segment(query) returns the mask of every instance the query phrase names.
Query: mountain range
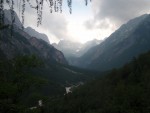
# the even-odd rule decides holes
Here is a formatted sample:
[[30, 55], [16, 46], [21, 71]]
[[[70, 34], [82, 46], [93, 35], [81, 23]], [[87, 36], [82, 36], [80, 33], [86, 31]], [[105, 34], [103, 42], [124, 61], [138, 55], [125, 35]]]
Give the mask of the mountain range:
[[83, 68], [85, 68], [102, 71], [107, 70], [109, 70], [113, 68], [117, 68], [132, 60], [132, 59], [140, 54], [150, 50], [150, 27], [150, 15], [148, 14], [146, 14], [139, 17], [133, 19], [123, 25], [100, 44], [88, 50], [84, 55], [77, 59], [79, 60], [73, 63], [73, 65]]
[[[103, 41], [95, 40], [90, 41], [83, 45], [82, 44], [66, 40], [62, 40], [57, 44], [51, 44], [49, 43], [46, 36], [38, 32], [31, 28], [27, 29], [32, 31], [29, 34], [22, 29], [21, 30], [22, 25], [16, 13], [14, 13], [16, 17], [13, 30], [11, 27], [0, 29], [0, 81], [0, 112], [5, 113], [29, 113], [33, 112], [58, 113], [149, 113], [150, 97], [149, 99], [150, 91], [150, 69], [150, 52], [148, 52], [150, 49], [150, 15], [146, 14], [131, 20], [122, 26]], [[5, 24], [11, 24], [11, 20], [9, 16], [10, 11], [6, 9]], [[38, 106], [34, 110], [28, 108], [33, 108], [32, 106], [36, 104], [39, 100], [43, 102], [45, 106]], [[70, 88], [71, 86], [72, 93], [65, 94], [65, 87]], [[37, 35], [46, 37], [44, 38], [36, 37]], [[86, 81], [91, 80], [90, 83]], [[146, 52], [148, 53], [139, 55]], [[82, 87], [79, 83], [82, 83]]]
[[54, 43], [52, 45], [56, 48], [64, 53], [65, 57], [77, 56], [77, 54], [78, 56], [77, 51], [81, 48], [82, 44], [78, 42], [74, 42], [69, 40], [60, 40], [58, 44]]
[[[87, 71], [81, 71], [76, 68], [75, 68], [68, 66], [67, 67], [68, 63], [62, 52], [58, 50], [53, 46], [45, 41], [41, 39], [39, 39], [35, 37], [30, 36], [28, 33], [21, 29], [15, 24], [14, 26], [15, 28], [13, 31], [13, 36], [11, 36], [11, 28], [4, 29], [0, 31], [1, 33], [0, 51], [1, 52], [0, 57], [0, 59], [10, 60], [16, 58], [14, 57], [23, 56], [29, 55], [27, 56], [34, 55], [43, 61], [44, 65], [45, 66], [35, 71], [35, 73], [37, 73], [42, 76], [43, 75], [49, 79], [50, 81], [61, 84], [65, 84], [66, 82], [71, 83], [79, 82], [88, 78], [90, 78], [83, 73]], [[8, 25], [9, 24], [11, 23], [7, 17], [6, 15], [5, 17], [5, 23], [6, 21]], [[16, 12], [15, 15], [16, 16], [17, 16]]]
[[[47, 35], [46, 35], [42, 33], [37, 32], [37, 31], [30, 27], [26, 27], [28, 28], [24, 28], [24, 31], [26, 31], [21, 33], [29, 35], [31, 35], [28, 37], [32, 36], [30, 37], [35, 37], [39, 39], [41, 39], [47, 42], [48, 43], [50, 43]], [[17, 14], [15, 13], [17, 12], [14, 12], [14, 16], [15, 20], [13, 24], [15, 24], [13, 26], [15, 31], [18, 32], [18, 31], [21, 32], [22, 30], [22, 26], [23, 26]], [[11, 15], [11, 11], [10, 10], [6, 10], [5, 8], [4, 12], [5, 16], [5, 24], [7, 24], [11, 25], [12, 23]]]
[[47, 60], [51, 62], [56, 62], [60, 63], [67, 64], [67, 62], [62, 52], [60, 51], [59, 51], [49, 44], [44, 41], [40, 39], [38, 39], [34, 37], [30, 37], [29, 39], [25, 38], [22, 34], [23, 30], [21, 33], [17, 32], [14, 31], [13, 37], [11, 37], [10, 32], [10, 30], [3, 30], [1, 34], [2, 38], [1, 39], [0, 50], [4, 57], [3, 58], [11, 59], [19, 55], [29, 55], [34, 54], [38, 56], [43, 59]]
[[[4, 55], [6, 57], [4, 58], [10, 59], [14, 58], [17, 55], [24, 55], [35, 54], [40, 57], [52, 62], [56, 62], [64, 64], [67, 64], [67, 62], [62, 52], [56, 49], [51, 45], [50, 46], [48, 39], [47, 41], [43, 41], [49, 38], [44, 34], [39, 33], [33, 29], [29, 27], [25, 29], [23, 29], [21, 28], [22, 24], [19, 19], [19, 18], [15, 12], [14, 13], [15, 20], [14, 25], [13, 37], [12, 39], [10, 35], [10, 31], [9, 29], [3, 30], [1, 36], [2, 34], [0, 49]], [[5, 23], [7, 24], [11, 24], [11, 11], [9, 10], [4, 10], [5, 16]], [[31, 36], [31, 34], [34, 34], [34, 36]], [[44, 36], [45, 38], [41, 37]], [[28, 33], [29, 31], [30, 33], [30, 34]], [[36, 37], [37, 36], [39, 37]]]
[[[24, 50], [25, 51], [29, 51], [27, 52], [38, 54], [38, 55], [46, 58], [55, 59], [54, 61], [62, 63], [67, 64], [67, 60], [70, 65], [92, 70], [103, 71], [109, 70], [113, 68], [117, 68], [132, 60], [132, 59], [140, 54], [149, 50], [150, 48], [149, 29], [150, 21], [150, 15], [146, 14], [139, 17], [135, 18], [124, 24], [107, 38], [103, 41], [95, 39], [88, 42], [84, 44], [82, 44], [78, 42], [74, 42], [67, 40], [60, 40], [59, 44], [53, 43], [51, 46], [46, 35], [39, 33], [33, 29], [29, 27], [25, 29], [25, 31], [20, 30], [21, 23], [18, 17], [16, 19], [16, 25], [15, 23], [17, 29], [15, 30], [16, 34], [20, 35], [26, 38], [22, 40], [27, 40], [26, 42], [30, 41], [29, 42], [32, 47], [36, 48], [37, 50], [33, 52], [33, 48], [31, 50], [27, 50], [26, 48], [27, 44], [25, 45], [24, 43], [25, 48], [20, 44], [20, 47], [15, 47], [18, 52], [20, 48], [20, 54], [25, 54]], [[15, 52], [14, 53], [13, 46], [12, 48], [9, 44], [10, 49], [6, 47], [7, 51], [6, 53], [3, 48], [3, 43], [1, 46], [1, 51], [6, 54], [6, 57], [12, 57]], [[6, 14], [6, 22], [9, 23], [9, 18], [7, 18], [8, 12], [8, 10], [5, 10]], [[35, 36], [39, 36], [39, 37], [35, 39]], [[12, 43], [17, 43], [19, 42], [15, 41]], [[41, 36], [42, 40], [39, 39]], [[17, 16], [17, 14], [14, 15]], [[43, 38], [44, 35], [45, 38]], [[45, 40], [44, 42], [42, 41]], [[64, 57], [63, 55], [64, 52]]]
[[74, 61], [75, 63], [77, 58], [82, 56], [83, 55], [91, 48], [101, 43], [103, 41], [101, 40], [94, 39], [92, 40], [91, 40], [83, 44], [78, 42], [74, 42], [69, 40], [60, 40], [58, 44], [54, 43], [52, 45], [59, 50], [63, 52], [65, 57], [67, 60], [70, 66], [71, 65], [72, 65]]

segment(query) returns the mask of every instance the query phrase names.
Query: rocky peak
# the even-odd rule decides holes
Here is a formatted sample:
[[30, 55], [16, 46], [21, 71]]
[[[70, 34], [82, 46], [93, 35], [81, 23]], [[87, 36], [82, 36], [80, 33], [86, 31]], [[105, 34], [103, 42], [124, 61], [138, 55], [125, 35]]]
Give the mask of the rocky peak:
[[42, 33], [37, 32], [36, 30], [30, 27], [28, 27], [23, 30], [31, 36], [31, 37], [35, 37], [39, 39], [41, 39], [50, 44], [50, 42], [47, 35], [46, 35]]
[[[11, 24], [12, 21], [11, 16], [11, 10], [9, 10], [5, 9], [4, 11], [4, 15], [6, 19], [7, 17], [8, 21], [5, 21], [7, 24]], [[22, 28], [22, 24], [19, 18], [16, 13], [17, 12], [14, 12], [15, 22], [14, 21], [15, 26], [17, 26], [20, 30]], [[9, 23], [7, 22], [9, 21]]]

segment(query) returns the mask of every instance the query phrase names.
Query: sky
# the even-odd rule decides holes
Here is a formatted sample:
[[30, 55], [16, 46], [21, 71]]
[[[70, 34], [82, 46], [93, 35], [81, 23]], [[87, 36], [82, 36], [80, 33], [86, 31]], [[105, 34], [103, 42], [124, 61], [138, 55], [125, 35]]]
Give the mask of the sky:
[[[85, 42], [93, 39], [97, 39], [102, 40], [108, 37], [123, 24], [124, 24], [131, 19], [147, 13], [149, 14], [150, 12], [150, 0], [92, 0], [91, 4], [90, 1], [86, 7], [85, 4], [85, 0], [72, 0], [72, 14], [69, 13], [69, 9], [67, 6], [67, 0], [63, 0], [63, 12], [61, 13], [50, 13], [49, 7], [48, 6], [46, 2], [44, 3], [43, 16], [42, 24], [38, 28], [37, 25], [36, 20], [37, 16], [35, 11], [27, 6], [26, 5], [25, 20], [25, 27], [29, 26], [41, 33], [44, 33], [49, 37], [50, 43], [57, 43], [61, 40], [66, 40], [77, 41], [82, 43], [86, 43]], [[19, 13], [18, 11], [15, 12]]]

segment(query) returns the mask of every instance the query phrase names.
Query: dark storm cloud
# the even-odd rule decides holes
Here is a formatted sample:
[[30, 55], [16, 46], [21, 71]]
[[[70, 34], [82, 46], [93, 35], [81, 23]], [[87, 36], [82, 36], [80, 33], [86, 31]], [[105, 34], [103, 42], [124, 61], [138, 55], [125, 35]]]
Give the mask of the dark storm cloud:
[[[128, 20], [141, 15], [146, 13], [150, 12], [150, 0], [93, 0], [92, 3], [94, 13], [94, 17], [93, 22], [101, 21], [105, 19], [109, 19], [111, 22], [112, 23], [116, 25], [117, 26], [119, 26], [124, 23], [128, 21]], [[90, 27], [92, 28], [91, 25]], [[88, 22], [87, 24], [89, 24]]]

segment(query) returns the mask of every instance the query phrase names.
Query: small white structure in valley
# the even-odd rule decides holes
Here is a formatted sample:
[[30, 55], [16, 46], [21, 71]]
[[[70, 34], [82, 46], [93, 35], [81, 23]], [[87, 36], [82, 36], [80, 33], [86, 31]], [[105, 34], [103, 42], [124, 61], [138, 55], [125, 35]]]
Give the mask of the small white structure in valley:
[[38, 104], [41, 108], [42, 104], [42, 100], [39, 100], [38, 103]]
[[30, 110], [33, 110], [39, 108], [37, 107], [42, 107], [43, 106], [42, 101], [43, 100], [39, 100], [38, 102], [38, 106], [31, 107]]
[[73, 87], [65, 87], [66, 91], [66, 95], [67, 94], [72, 92], [71, 89]]
[[78, 87], [84, 84], [83, 82], [79, 82], [78, 84], [70, 86], [71, 87], [65, 87], [66, 91], [67, 92], [63, 95], [69, 94], [67, 93], [72, 93], [72, 91], [73, 89]]
[[30, 110], [32, 110], [37, 109], [36, 105], [35, 107], [31, 107]]

